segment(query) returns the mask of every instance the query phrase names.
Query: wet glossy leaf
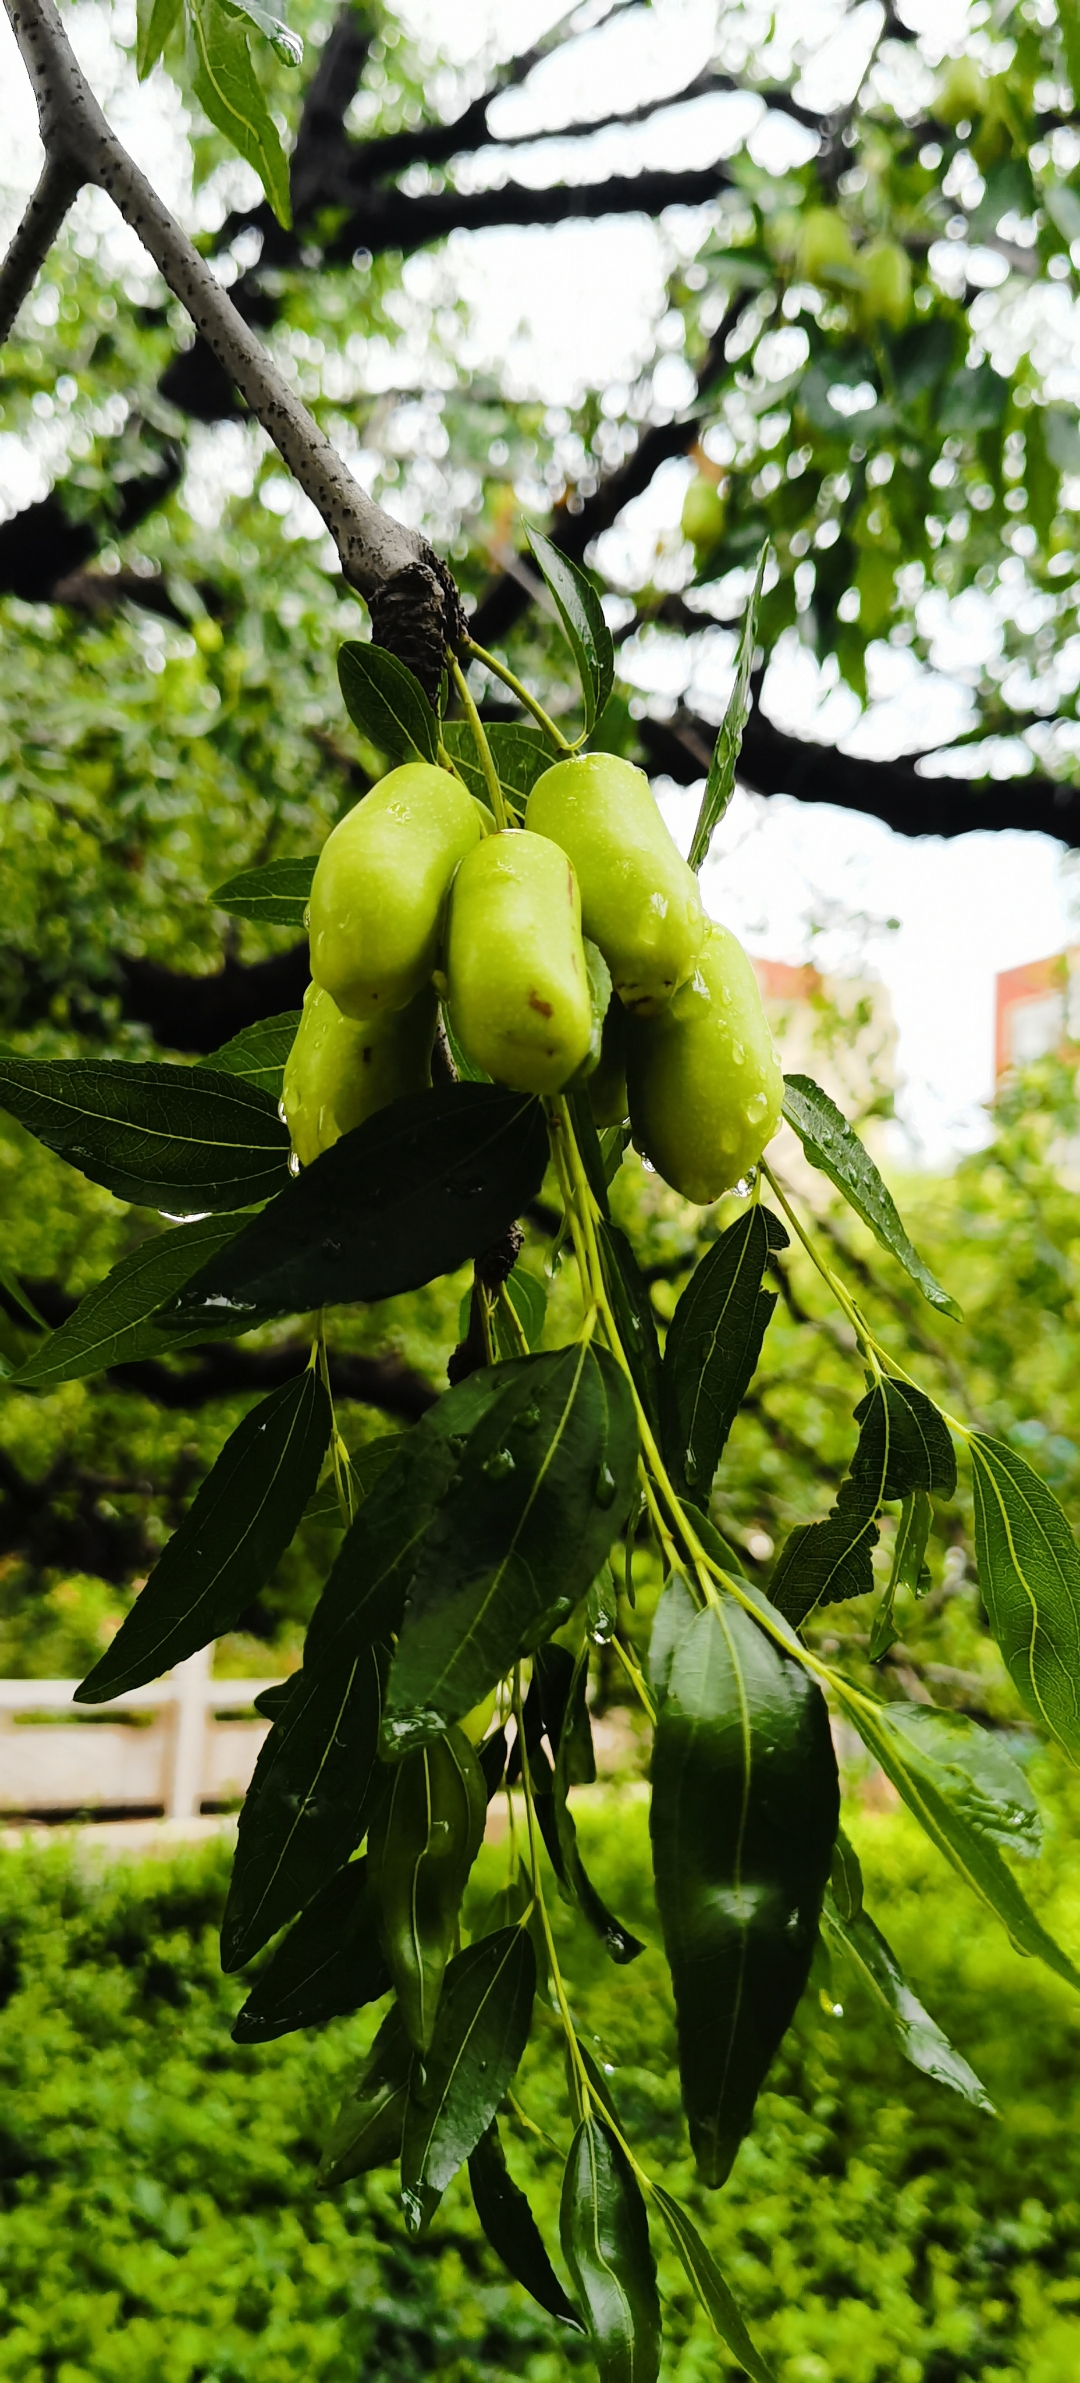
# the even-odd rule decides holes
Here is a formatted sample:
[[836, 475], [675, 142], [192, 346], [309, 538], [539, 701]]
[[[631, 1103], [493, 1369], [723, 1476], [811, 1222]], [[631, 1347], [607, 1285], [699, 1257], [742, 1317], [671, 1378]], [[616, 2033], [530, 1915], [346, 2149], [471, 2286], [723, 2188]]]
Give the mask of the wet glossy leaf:
[[456, 1956], [447, 1968], [429, 2051], [413, 2078], [402, 2144], [402, 2189], [407, 2215], [411, 2196], [423, 2185], [441, 2192], [473, 2152], [490, 2124], [517, 2070], [529, 2034], [536, 1980], [536, 1961], [527, 1928], [509, 1926], [484, 1937]]
[[266, 1583], [293, 1536], [321, 1468], [333, 1422], [329, 1396], [319, 1376], [310, 1367], [254, 1407], [230, 1437], [184, 1519], [171, 1538], [115, 1637], [74, 1696], [78, 1703], [96, 1704], [151, 1680], [231, 1628]]
[[897, 1703], [890, 1707], [890, 1726], [900, 1735], [916, 1759], [930, 1761], [948, 1780], [952, 1801], [977, 1831], [1011, 1853], [1035, 1857], [1042, 1846], [1042, 1816], [1026, 1774], [1008, 1750], [1000, 1735], [964, 1715], [924, 1705]]
[[424, 2053], [432, 2041], [444, 1975], [451, 1954], [463, 1891], [485, 1829], [487, 1790], [472, 1746], [456, 1729], [410, 1754], [390, 1772], [371, 1830], [370, 1859], [378, 1897], [381, 1937], [410, 2042]]
[[651, 2195], [663, 2217], [670, 2236], [697, 2297], [722, 2341], [730, 2348], [753, 2383], [774, 2383], [772, 2372], [757, 2351], [729, 2286], [685, 2209], [654, 2182]]
[[623, 1376], [606, 1350], [573, 1345], [497, 1368], [498, 1397], [459, 1447], [456, 1477], [432, 1522], [411, 1587], [391, 1675], [387, 1706], [387, 1742], [395, 1748], [424, 1741], [477, 1704], [519, 1656], [541, 1640], [586, 1592], [627, 1513], [636, 1476], [637, 1438], [632, 1402]]
[[338, 653], [338, 676], [345, 705], [355, 725], [394, 765], [419, 761], [433, 764], [437, 761], [438, 720], [417, 678], [399, 658], [377, 644], [352, 641], [343, 644]]
[[327, 1882], [297, 1919], [260, 1974], [232, 2029], [235, 2042], [267, 2042], [290, 2032], [348, 2014], [388, 1993], [391, 1981], [379, 1941], [375, 1906], [366, 1859], [349, 1863]]
[[300, 1174], [217, 1260], [195, 1277], [166, 1313], [186, 1329], [205, 1314], [302, 1311], [317, 1305], [387, 1298], [448, 1273], [492, 1244], [540, 1189], [547, 1161], [547, 1131], [540, 1102], [487, 1085], [461, 1083], [439, 1087], [398, 1101], [350, 1132]]
[[319, 2177], [319, 2183], [333, 2189], [350, 2178], [396, 2162], [399, 2157], [413, 2055], [398, 2007], [394, 2004], [381, 2025], [355, 2087], [345, 2099], [331, 2129]]
[[237, 16], [217, 0], [188, 0], [187, 18], [194, 56], [193, 91], [206, 115], [258, 175], [274, 213], [286, 231], [291, 225], [289, 171], [280, 137], [260, 87], [251, 58], [247, 34]]
[[754, 584], [743, 621], [736, 658], [734, 685], [716, 741], [688, 857], [691, 869], [698, 872], [707, 856], [712, 837], [726, 811], [734, 789], [738, 760], [751, 702], [750, 689], [762, 588], [769, 550], [767, 541], [760, 550]]
[[1038, 1957], [1070, 1984], [1080, 1989], [1080, 1973], [1040, 1923], [1007, 1867], [985, 1825], [973, 1824], [969, 1782], [956, 1780], [954, 1763], [942, 1760], [929, 1738], [920, 1745], [909, 1723], [896, 1720], [916, 1708], [877, 1706], [838, 1683], [836, 1693], [841, 1707], [927, 1834], [960, 1876], [1002, 1922], [1017, 1950]]
[[665, 1458], [679, 1492], [704, 1508], [726, 1440], [757, 1366], [765, 1329], [776, 1303], [776, 1294], [763, 1288], [763, 1274], [771, 1252], [787, 1247], [788, 1236], [777, 1218], [758, 1203], [727, 1229], [698, 1263], [675, 1308], [664, 1351], [661, 1395]]
[[229, 4], [238, 9], [268, 38], [282, 64], [293, 67], [300, 66], [303, 58], [303, 43], [282, 20], [261, 5], [261, 0], [229, 0]]
[[318, 856], [308, 855], [293, 859], [282, 859], [240, 872], [215, 889], [208, 898], [216, 908], [233, 915], [267, 925], [303, 928]]
[[553, 2270], [527, 2199], [508, 2173], [496, 2123], [492, 2122], [469, 2158], [468, 2169], [476, 2213], [487, 2240], [513, 2276], [542, 2308], [580, 2334], [585, 2329]]
[[582, 690], [586, 735], [590, 732], [604, 710], [614, 682], [614, 648], [599, 598], [588, 576], [537, 531], [527, 526], [529, 544], [556, 605], [574, 660]]
[[868, 1914], [862, 1912], [854, 1918], [842, 1918], [831, 1895], [826, 1894], [822, 1921], [835, 1948], [848, 1956], [860, 1980], [889, 2019], [905, 2057], [914, 2067], [954, 2090], [976, 2106], [993, 2115], [994, 2107], [979, 2078], [948, 2040], [912, 1992], [891, 1949]]
[[0, 1105], [59, 1156], [125, 1200], [177, 1214], [234, 1210], [271, 1197], [286, 1180], [289, 1135], [277, 1116], [275, 1103], [263, 1091], [227, 1075], [178, 1065], [101, 1060], [26, 1061], [0, 1055]]
[[973, 1468], [977, 1566], [980, 1589], [992, 1630], [1023, 1700], [1074, 1758], [1080, 1755], [1080, 1559], [1070, 1526], [1049, 1489], [1023, 1458], [1005, 1444], [975, 1433], [969, 1442]]
[[958, 1318], [961, 1312], [954, 1300], [938, 1283], [909, 1240], [892, 1199], [872, 1159], [829, 1095], [805, 1075], [785, 1077], [784, 1115], [801, 1140], [809, 1162], [829, 1177], [884, 1249], [894, 1255], [933, 1307]]
[[[161, 1331], [153, 1320], [158, 1307], [240, 1229], [237, 1218], [212, 1216], [150, 1236], [112, 1268], [109, 1274], [84, 1297], [71, 1316], [38, 1346], [14, 1378], [20, 1387], [48, 1389], [63, 1381], [88, 1377], [112, 1366], [134, 1362], [148, 1355], [164, 1357], [186, 1344], [189, 1336]], [[208, 1327], [203, 1327], [197, 1337], [206, 1339]]]
[[644, 2203], [629, 2163], [606, 2123], [590, 2115], [578, 2126], [564, 2172], [560, 2218], [563, 2253], [588, 2324], [589, 2339], [601, 2383], [657, 2383], [661, 2345], [660, 2308]]
[[277, 1101], [281, 1096], [283, 1071], [300, 1023], [301, 1011], [292, 1011], [261, 1021], [245, 1029], [214, 1053], [206, 1062], [208, 1068], [224, 1071], [256, 1085]]
[[683, 1622], [670, 1661], [654, 1739], [651, 1826], [657, 1899], [676, 2000], [683, 2099], [699, 2169], [708, 2184], [722, 2184], [752, 2117], [755, 2098], [807, 1981], [837, 1827], [839, 1792], [827, 1710], [819, 1690], [801, 1667], [782, 1653], [731, 1597]]

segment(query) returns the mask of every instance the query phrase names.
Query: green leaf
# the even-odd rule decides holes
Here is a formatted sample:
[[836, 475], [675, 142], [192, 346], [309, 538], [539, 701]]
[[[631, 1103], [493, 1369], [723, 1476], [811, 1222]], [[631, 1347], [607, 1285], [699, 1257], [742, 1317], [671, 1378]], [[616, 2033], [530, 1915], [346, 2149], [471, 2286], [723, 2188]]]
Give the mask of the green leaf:
[[301, 1011], [294, 1011], [261, 1021], [243, 1030], [207, 1059], [205, 1066], [233, 1075], [257, 1086], [277, 1101], [281, 1096], [283, 1072], [300, 1024]]
[[772, 2372], [756, 2349], [731, 2290], [688, 2213], [655, 2182], [650, 2190], [665, 2222], [669, 2234], [696, 2295], [720, 2339], [724, 2341], [753, 2383], [774, 2383]]
[[193, 93], [211, 121], [258, 174], [275, 215], [287, 231], [291, 226], [289, 170], [279, 135], [258, 82], [242, 22], [221, 0], [189, 0], [188, 21], [194, 58]]
[[896, 1533], [890, 1577], [872, 1624], [869, 1652], [871, 1662], [879, 1662], [896, 1640], [897, 1634], [894, 1625], [894, 1603], [896, 1595], [902, 1588], [917, 1594], [923, 1571], [925, 1552], [931, 1520], [931, 1508], [926, 1491], [917, 1488], [904, 1498]]
[[1057, 16], [1065, 51], [1066, 66], [1074, 97], [1080, 102], [1080, 0], [1058, 0]]
[[1074, 1758], [1080, 1756], [1080, 1559], [1068, 1522], [1047, 1486], [1021, 1456], [1004, 1444], [977, 1433], [969, 1441], [973, 1470], [977, 1567], [980, 1589], [992, 1630], [1016, 1686], [1026, 1704]]
[[732, 1597], [686, 1620], [684, 1603], [654, 1737], [651, 1827], [657, 1900], [676, 2001], [683, 2099], [698, 2167], [708, 2185], [722, 2184], [750, 2124], [758, 2091], [807, 1982], [838, 1823], [839, 1790], [827, 1710], [820, 1692], [801, 1667], [774, 1646]]
[[329, 1395], [314, 1369], [308, 1368], [255, 1406], [232, 1434], [110, 1645], [75, 1693], [76, 1703], [97, 1704], [155, 1678], [233, 1626], [267, 1581], [294, 1533], [319, 1474], [333, 1424]]
[[418, 679], [401, 660], [377, 644], [349, 641], [338, 650], [338, 676], [344, 702], [355, 727], [395, 764], [418, 762], [437, 763], [439, 721]]
[[893, 1201], [871, 1157], [826, 1092], [804, 1075], [785, 1077], [784, 1116], [800, 1138], [809, 1162], [830, 1179], [877, 1239], [880, 1246], [895, 1256], [933, 1307], [958, 1319], [962, 1311], [935, 1279], [908, 1238]]
[[[554, 757], [542, 731], [514, 723], [485, 722], [485, 732], [500, 785], [510, 805], [520, 814], [534, 783], [552, 763]], [[441, 739], [471, 793], [490, 809], [489, 791], [470, 723], [460, 720], [444, 722]]]
[[419, 2204], [418, 2187], [442, 2191], [472, 2153], [488, 2129], [517, 2069], [529, 2035], [536, 1981], [536, 1962], [528, 1929], [515, 1924], [484, 1937], [449, 1962], [430, 2047], [411, 2087], [402, 2145], [402, 2194], [407, 2216]]
[[797, 1527], [788, 1537], [768, 1589], [771, 1601], [790, 1623], [799, 1626], [818, 1603], [832, 1603], [869, 1593], [873, 1587], [871, 1552], [878, 1538], [876, 1517], [883, 1501], [904, 1497], [916, 1490], [935, 1491], [950, 1497], [955, 1489], [955, 1460], [945, 1422], [927, 1396], [910, 1385], [888, 1378], [879, 1381], [854, 1410], [861, 1429], [856, 1451], [833, 1508], [823, 1522]]
[[1080, 1973], [1039, 1922], [983, 1825], [973, 1825], [969, 1784], [957, 1782], [954, 1764], [940, 1760], [932, 1744], [919, 1745], [910, 1725], [897, 1719], [917, 1708], [874, 1705], [836, 1679], [835, 1692], [843, 1710], [926, 1833], [956, 1871], [1004, 1925], [1017, 1951], [1039, 1957], [1057, 1974], [1080, 1991]]
[[318, 855], [292, 859], [282, 859], [241, 872], [214, 890], [209, 899], [218, 910], [262, 924], [285, 927], [304, 927]]
[[268, 2042], [292, 2031], [351, 2013], [389, 1992], [391, 1980], [378, 1941], [374, 1899], [367, 1860], [348, 1863], [319, 1891], [272, 1954], [233, 2024], [232, 2037], [238, 2043]]
[[[236, 1217], [207, 1217], [149, 1237], [115, 1265], [101, 1283], [87, 1293], [74, 1312], [33, 1353], [13, 1379], [19, 1387], [46, 1389], [151, 1355], [162, 1357], [187, 1344], [187, 1336], [159, 1331], [154, 1319], [158, 1307], [239, 1230]], [[195, 1336], [205, 1340], [210, 1325]]]
[[409, 1754], [391, 1773], [372, 1824], [369, 1854], [378, 1897], [381, 1938], [409, 2039], [417, 2051], [426, 2054], [432, 2042], [444, 1976], [452, 1950], [463, 1891], [484, 1833], [487, 1800], [484, 1781], [473, 1748], [461, 1731], [454, 1730]]
[[[351, 1482], [355, 1513], [390, 1463], [399, 1455], [401, 1434], [391, 1431], [357, 1449], [342, 1460]], [[336, 1481], [332, 1472], [309, 1501], [302, 1519], [306, 1522], [342, 1522], [342, 1516]]]
[[590, 2343], [601, 2383], [657, 2383], [661, 2346], [660, 2308], [644, 2203], [630, 2164], [606, 2123], [589, 2114], [577, 2129], [564, 2172], [560, 2217], [562, 2251], [587, 2320]]
[[861, 1866], [856, 1852], [842, 1826], [838, 1828], [830, 1874], [829, 1886], [839, 1916], [845, 1920], [854, 1920], [861, 1916], [863, 1909], [863, 1883]]
[[526, 2196], [508, 2174], [497, 2127], [494, 2120], [469, 2157], [468, 2170], [476, 2213], [487, 2240], [512, 2275], [541, 2307], [580, 2334], [584, 2329], [579, 2316], [566, 2295], [552, 2267]]
[[446, 1722], [460, 1718], [584, 1596], [628, 1511], [636, 1475], [637, 1433], [629, 1388], [609, 1352], [576, 1344], [495, 1369], [499, 1396], [458, 1449], [456, 1477], [431, 1526], [410, 1591], [389, 1685], [385, 1739], [395, 1750], [426, 1740]]
[[954, 2090], [976, 2106], [993, 2115], [995, 2108], [976, 2074], [949, 2041], [912, 1992], [890, 1947], [866, 1912], [852, 1919], [842, 1918], [831, 1896], [826, 1894], [822, 1917], [828, 1935], [852, 1963], [858, 1976], [888, 2016], [906, 2059], [917, 2069]]
[[291, 1313], [327, 1304], [387, 1298], [448, 1273], [488, 1248], [540, 1190], [548, 1158], [547, 1129], [540, 1101], [491, 1086], [461, 1083], [441, 1086], [397, 1101], [348, 1133], [306, 1169], [214, 1262], [202, 1269], [164, 1313], [188, 1330], [203, 1316], [220, 1319], [223, 1311]]
[[398, 2161], [412, 2064], [412, 2049], [396, 2004], [382, 2023], [354, 2090], [344, 2101], [332, 2127], [318, 2181], [331, 2190], [352, 2177]]
[[737, 652], [734, 685], [716, 741], [688, 857], [691, 869], [698, 872], [706, 859], [713, 834], [725, 813], [734, 790], [737, 765], [751, 703], [750, 688], [763, 580], [770, 549], [767, 540], [760, 549], [754, 584], [746, 609]]
[[145, 81], [159, 60], [174, 29], [181, 17], [183, 0], [137, 0], [136, 66], [139, 81]]
[[228, 5], [249, 19], [270, 41], [281, 63], [289, 67], [297, 68], [303, 61], [303, 42], [287, 25], [260, 4], [260, 0], [226, 0]]
[[447, 1004], [440, 1004], [440, 1021], [456, 1077], [460, 1082], [487, 1084], [492, 1082], [486, 1071], [476, 1065], [459, 1043], [455, 1035]]
[[765, 1330], [776, 1303], [776, 1294], [763, 1288], [763, 1274], [771, 1252], [787, 1247], [788, 1235], [773, 1213], [756, 1204], [722, 1235], [700, 1261], [680, 1297], [667, 1335], [662, 1372], [661, 1403], [664, 1451], [669, 1471], [681, 1494], [704, 1508], [729, 1433], [757, 1366]]
[[917, 1761], [933, 1763], [940, 1777], [946, 1781], [955, 1810], [960, 1810], [977, 1833], [1013, 1853], [1034, 1858], [1042, 1848], [1042, 1817], [1027, 1777], [998, 1734], [977, 1724], [968, 1716], [919, 1704], [896, 1703], [889, 1708], [891, 1725]]
[[[519, 1262], [511, 1270], [504, 1287], [530, 1350], [534, 1350], [542, 1337], [546, 1318], [547, 1292], [544, 1285]], [[521, 1353], [518, 1339], [500, 1301], [495, 1310], [495, 1332], [500, 1354], [508, 1360], [515, 1358]]]
[[556, 606], [572, 652], [582, 691], [586, 734], [590, 733], [605, 707], [614, 682], [614, 648], [600, 601], [589, 577], [535, 529], [527, 528], [528, 541]]
[[239, 1817], [237, 1848], [222, 1927], [221, 1965], [227, 1972], [241, 1967], [287, 1921], [291, 1919], [346, 1862], [365, 1834], [375, 1781], [384, 1650], [368, 1644], [349, 1661], [320, 1672], [305, 1666], [293, 1677], [258, 1759], [252, 1783]]
[[178, 1065], [100, 1060], [32, 1061], [0, 1055], [0, 1104], [53, 1152], [124, 1200], [168, 1211], [230, 1211], [270, 1197], [283, 1182], [290, 1139], [269, 1096], [233, 1077]]
[[629, 1241], [621, 1229], [601, 1218], [598, 1222], [597, 1235], [606, 1290], [637, 1390], [656, 1439], [660, 1438], [661, 1398], [661, 1363], [655, 1319], [648, 1288], [641, 1275]]
[[[575, 1825], [568, 1801], [569, 1786], [595, 1777], [587, 1712], [588, 1641], [574, 1667], [565, 1707], [555, 1734], [556, 1756], [552, 1797], [554, 1836], [545, 1826], [545, 1837], [560, 1884], [569, 1902], [574, 1903], [618, 1966], [628, 1965], [645, 1949], [642, 1944], [612, 1913], [592, 1883], [581, 1858]], [[537, 1795], [537, 1810], [543, 1826], [546, 1816], [544, 1799]], [[584, 1738], [588, 1743], [588, 1762], [583, 1765], [579, 1756]], [[536, 1757], [530, 1754], [530, 1766], [536, 1773]], [[545, 1723], [551, 1741], [551, 1729], [545, 1712]]]

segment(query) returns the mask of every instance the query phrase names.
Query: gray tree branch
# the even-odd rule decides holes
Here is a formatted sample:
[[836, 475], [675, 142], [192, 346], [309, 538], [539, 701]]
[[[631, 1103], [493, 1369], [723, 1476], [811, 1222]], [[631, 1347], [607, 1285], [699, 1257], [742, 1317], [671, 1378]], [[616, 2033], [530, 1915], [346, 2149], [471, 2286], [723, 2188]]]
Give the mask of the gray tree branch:
[[79, 182], [62, 158], [47, 156], [42, 174], [0, 268], [0, 345], [6, 340], [22, 304], [32, 287], [77, 193]]

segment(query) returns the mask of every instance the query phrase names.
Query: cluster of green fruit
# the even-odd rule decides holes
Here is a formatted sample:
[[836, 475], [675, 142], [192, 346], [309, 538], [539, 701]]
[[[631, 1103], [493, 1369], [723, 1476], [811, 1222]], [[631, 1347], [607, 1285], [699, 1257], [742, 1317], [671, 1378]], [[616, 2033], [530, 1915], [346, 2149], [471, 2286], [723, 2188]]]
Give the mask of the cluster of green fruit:
[[537, 779], [521, 825], [502, 829], [451, 772], [421, 762], [394, 769], [332, 831], [316, 868], [308, 916], [312, 979], [284, 1080], [283, 1107], [297, 1160], [304, 1164], [389, 1101], [428, 1085], [439, 997], [445, 1004], [452, 1037], [473, 1067], [513, 1090], [548, 1095], [586, 1084], [597, 1126], [617, 1125], [629, 1113], [638, 1146], [672, 1186], [697, 1203], [713, 1201], [753, 1167], [778, 1124], [783, 1082], [750, 963], [732, 934], [706, 917], [695, 877], [671, 840], [643, 772], [609, 754], [588, 754], [560, 761]]

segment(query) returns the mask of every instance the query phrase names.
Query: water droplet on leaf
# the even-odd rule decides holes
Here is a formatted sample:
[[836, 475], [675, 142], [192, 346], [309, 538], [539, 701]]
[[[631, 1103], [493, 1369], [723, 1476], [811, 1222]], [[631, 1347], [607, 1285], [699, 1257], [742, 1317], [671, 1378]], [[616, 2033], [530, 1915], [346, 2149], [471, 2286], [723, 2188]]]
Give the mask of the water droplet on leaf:
[[291, 1177], [296, 1178], [300, 1172], [300, 1161], [297, 1154], [294, 1150], [290, 1152], [288, 1160], [288, 1170]]
[[504, 1478], [515, 1469], [513, 1455], [507, 1447], [493, 1452], [484, 1462], [481, 1469], [488, 1477], [497, 1480]]
[[617, 1483], [609, 1466], [602, 1462], [597, 1469], [594, 1486], [594, 1495], [597, 1503], [605, 1509], [611, 1506], [616, 1495]]

